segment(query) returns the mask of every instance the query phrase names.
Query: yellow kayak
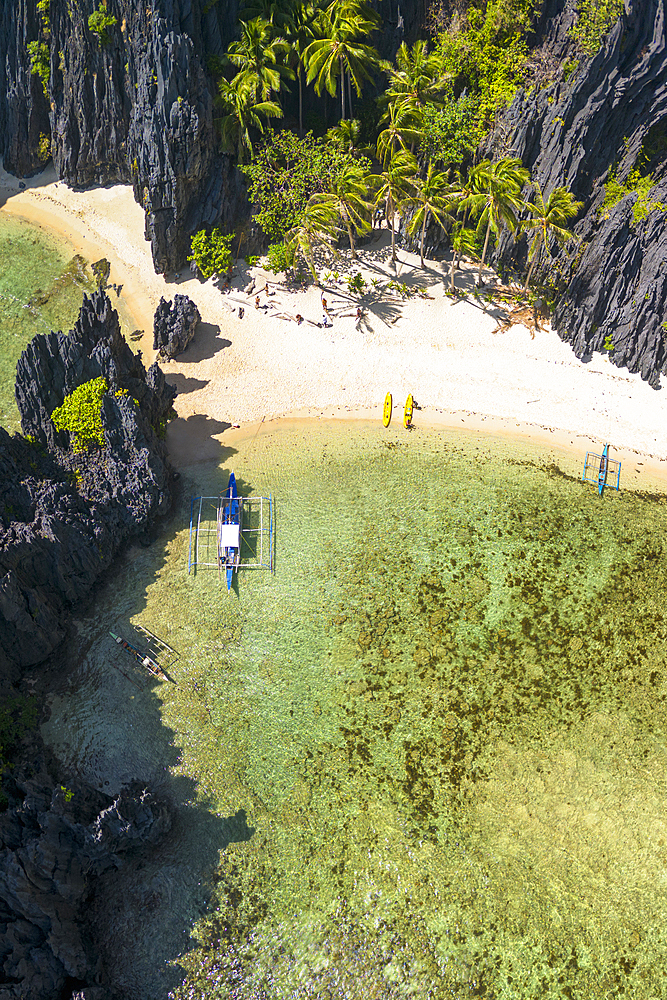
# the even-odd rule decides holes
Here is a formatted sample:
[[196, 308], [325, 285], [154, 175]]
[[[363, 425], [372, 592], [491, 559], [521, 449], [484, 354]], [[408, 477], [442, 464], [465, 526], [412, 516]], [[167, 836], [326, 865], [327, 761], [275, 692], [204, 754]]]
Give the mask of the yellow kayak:
[[383, 424], [386, 428], [389, 424], [391, 419], [392, 411], [392, 393], [387, 393], [385, 398], [383, 412]]
[[412, 425], [413, 404], [413, 399], [412, 394], [409, 394], [406, 401], [404, 412], [404, 426], [407, 430]]

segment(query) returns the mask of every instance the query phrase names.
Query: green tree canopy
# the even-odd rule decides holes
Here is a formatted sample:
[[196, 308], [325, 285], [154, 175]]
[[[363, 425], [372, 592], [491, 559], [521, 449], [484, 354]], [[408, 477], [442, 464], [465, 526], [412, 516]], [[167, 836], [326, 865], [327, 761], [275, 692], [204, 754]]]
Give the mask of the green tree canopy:
[[450, 74], [457, 94], [464, 90], [477, 97], [480, 117], [486, 127], [490, 124], [498, 108], [506, 106], [524, 81], [524, 69], [528, 47], [526, 39], [537, 4], [535, 0], [480, 0], [468, 6], [456, 25], [439, 34], [436, 49], [442, 60], [443, 71]]
[[371, 227], [370, 220], [372, 206], [369, 200], [369, 187], [368, 178], [362, 166], [357, 163], [348, 163], [334, 179], [329, 192], [333, 197], [340, 217], [348, 235], [352, 258], [357, 257], [354, 239], [354, 234], [369, 232]]
[[382, 63], [382, 67], [389, 79], [389, 84], [381, 99], [383, 102], [407, 104], [413, 109], [422, 107], [428, 103], [439, 106], [444, 100], [450, 74], [444, 70], [442, 56], [439, 51], [429, 52], [427, 41], [417, 40], [410, 51], [404, 41], [396, 54], [396, 65], [386, 62]]
[[408, 145], [413, 146], [421, 140], [421, 111], [408, 103], [395, 103], [391, 103], [380, 121], [380, 125], [387, 125], [378, 135], [376, 151], [378, 160], [386, 167], [398, 148], [406, 149]]
[[339, 231], [338, 221], [339, 213], [337, 202], [334, 195], [317, 193], [310, 196], [299, 223], [286, 234], [286, 245], [294, 262], [303, 257], [316, 283], [318, 278], [314, 263], [314, 249], [319, 246], [330, 254], [335, 254], [335, 240]]
[[214, 228], [210, 234], [203, 229], [191, 237], [191, 255], [187, 256], [187, 261], [194, 261], [203, 278], [207, 279], [216, 274], [224, 274], [232, 262], [232, 254], [231, 247], [235, 234], [223, 234], [219, 228]]
[[481, 275], [492, 230], [497, 237], [503, 227], [515, 230], [518, 223], [517, 214], [525, 204], [521, 198], [521, 189], [530, 179], [529, 171], [521, 165], [521, 160], [514, 158], [506, 158], [494, 163], [485, 160], [476, 167], [476, 184], [479, 192], [469, 196], [474, 215], [479, 214], [478, 233], [485, 232], [484, 244], [479, 266], [478, 283], [481, 284]]
[[311, 132], [301, 139], [289, 131], [274, 132], [269, 129], [269, 135], [262, 145], [254, 152], [252, 162], [241, 168], [249, 180], [249, 196], [258, 210], [253, 217], [272, 240], [281, 241], [287, 232], [299, 224], [311, 195], [331, 191], [335, 185], [337, 177], [344, 171], [347, 165], [357, 163], [365, 172], [370, 170], [370, 162], [362, 157], [355, 157], [344, 148], [343, 144], [331, 139], [315, 138]]
[[229, 45], [224, 61], [230, 63], [238, 69], [243, 82], [251, 84], [262, 101], [266, 101], [272, 92], [280, 92], [283, 77], [294, 79], [294, 73], [283, 61], [290, 47], [284, 38], [276, 37], [273, 25], [268, 21], [258, 17], [248, 22], [241, 22], [241, 38]]
[[61, 406], [54, 409], [51, 415], [52, 422], [58, 431], [66, 431], [70, 433], [74, 451], [85, 451], [91, 444], [96, 444], [103, 448], [105, 443], [101, 415], [103, 395], [109, 390], [106, 380], [101, 376], [80, 386], [65, 397]]
[[475, 96], [463, 96], [457, 99], [452, 98], [441, 107], [429, 103], [422, 110], [420, 125], [419, 151], [429, 160], [444, 167], [459, 166], [472, 157], [484, 135], [485, 131], [479, 112], [479, 102]]
[[404, 204], [414, 198], [418, 165], [417, 161], [413, 154], [404, 149], [399, 149], [392, 157], [381, 173], [372, 176], [368, 179], [375, 190], [375, 205], [384, 205], [386, 218], [390, 221], [391, 229], [392, 263], [396, 264], [395, 237], [394, 217]]

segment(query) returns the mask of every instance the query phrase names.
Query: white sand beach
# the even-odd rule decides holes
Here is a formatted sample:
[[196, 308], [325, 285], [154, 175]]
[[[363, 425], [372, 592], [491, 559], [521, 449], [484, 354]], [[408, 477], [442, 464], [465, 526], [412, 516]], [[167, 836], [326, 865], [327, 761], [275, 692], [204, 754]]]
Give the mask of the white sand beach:
[[[467, 264], [457, 275], [457, 284], [472, 292], [465, 300], [447, 297], [449, 261], [428, 261], [422, 270], [418, 256], [399, 248], [396, 273], [392, 268], [388, 232], [376, 232], [355, 263], [347, 250], [328, 269], [339, 274], [338, 282], [320, 270], [322, 286], [292, 292], [278, 277], [239, 260], [229, 293], [222, 292], [213, 278], [204, 284], [185, 271], [179, 276], [154, 274], [149, 244], [144, 238], [144, 211], [135, 202], [129, 184], [76, 192], [58, 182], [51, 167], [19, 188], [19, 181], [0, 169], [0, 208], [66, 236], [75, 250], [92, 260], [105, 256], [112, 262], [111, 281], [122, 285], [121, 300], [145, 334], [139, 343], [145, 363], [152, 361], [152, 317], [161, 295], [170, 300], [176, 292], [189, 295], [197, 304], [203, 321], [191, 346], [176, 360], [162, 364], [168, 378], [180, 390], [175, 406], [180, 419], [170, 426], [169, 439], [175, 464], [186, 464], [212, 456], [211, 441], [229, 440], [230, 425], [246, 425], [279, 417], [380, 419], [386, 392], [394, 394], [394, 421], [400, 424], [405, 398], [411, 391], [420, 408], [414, 413], [416, 427], [440, 425], [525, 436], [545, 442], [545, 447], [584, 450], [609, 440], [615, 457], [625, 458], [623, 485], [642, 484], [649, 470], [667, 478], [667, 440], [664, 435], [667, 397], [599, 354], [583, 364], [548, 326], [534, 335], [524, 325], [498, 328], [499, 306], [473, 294], [476, 267]], [[358, 271], [369, 284], [360, 321], [356, 315], [359, 298], [349, 293], [344, 278]], [[408, 299], [385, 288], [390, 279], [418, 290]], [[333, 326], [323, 328], [320, 294], [326, 295]], [[256, 289], [249, 295], [243, 291], [254, 278]], [[288, 317], [304, 316], [301, 325]], [[261, 309], [254, 308], [258, 291]]]

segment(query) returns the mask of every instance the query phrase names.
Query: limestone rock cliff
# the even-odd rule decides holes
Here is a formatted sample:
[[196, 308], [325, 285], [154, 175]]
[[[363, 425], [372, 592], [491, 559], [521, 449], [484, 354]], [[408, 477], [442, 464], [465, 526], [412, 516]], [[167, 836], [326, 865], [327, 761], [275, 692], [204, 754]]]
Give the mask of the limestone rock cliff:
[[113, 798], [72, 777], [63, 786], [45, 749], [38, 739], [30, 748], [31, 764], [21, 764], [2, 784], [8, 807], [0, 816], [0, 992], [4, 1000], [46, 1000], [86, 989], [86, 995], [104, 1000], [111, 995], [99, 984], [103, 977], [98, 945], [93, 939], [84, 916], [94, 897], [96, 882], [103, 873], [122, 868], [129, 856], [160, 841], [172, 827], [171, 810], [140, 784], [135, 782]]
[[[557, 69], [550, 84], [519, 94], [500, 121], [486, 152], [492, 155], [518, 155], [546, 193], [563, 184], [585, 205], [574, 230], [579, 240], [552, 258], [547, 257], [535, 277], [552, 286], [559, 296], [553, 325], [581, 358], [612, 343], [611, 361], [639, 373], [656, 389], [667, 367], [664, 322], [667, 315], [667, 216], [662, 206], [667, 205], [667, 49], [664, 0], [629, 0], [623, 14], [592, 59], [579, 52], [569, 33], [576, 17], [566, 0], [550, 0], [544, 10], [538, 42]], [[638, 194], [630, 192], [611, 210], [603, 210], [605, 183], [613, 169], [622, 185], [637, 166], [656, 183], [647, 200], [655, 205], [644, 220], [635, 221], [632, 214]], [[525, 264], [527, 241], [502, 240], [497, 260]], [[575, 67], [568, 79], [562, 67]]]
[[[50, 0], [47, 32], [32, 0], [5, 0], [0, 17], [0, 146], [5, 168], [21, 177], [40, 169], [44, 160], [43, 150], [40, 158], [40, 135], [50, 137], [53, 160], [59, 176], [73, 188], [120, 181], [133, 184], [136, 199], [146, 210], [146, 236], [151, 242], [155, 269], [162, 274], [184, 263], [192, 233], [206, 224], [229, 223], [245, 204], [244, 187], [230, 157], [219, 154], [213, 123], [213, 87], [205, 66], [209, 55], [221, 54], [236, 29], [236, 3], [232, 0], [211, 4], [193, 0], [159, 0], [149, 5], [133, 0], [108, 0], [107, 11], [117, 19], [105, 43], [88, 28], [88, 17], [99, 5], [91, 0]], [[47, 100], [39, 77], [31, 72], [27, 44], [41, 39], [48, 48], [50, 68]]]
[[[161, 436], [176, 393], [155, 363], [147, 373], [121, 336], [117, 316], [104, 291], [85, 297], [78, 321], [68, 334], [37, 335], [22, 354], [17, 366], [17, 400], [26, 437], [10, 436], [0, 427], [0, 650], [0, 674], [14, 681], [25, 666], [41, 662], [64, 637], [69, 610], [90, 593], [94, 583], [126, 540], [145, 531], [155, 517], [169, 510], [171, 472]], [[112, 390], [103, 398], [102, 415], [105, 449], [73, 455], [67, 433], [57, 434], [49, 415], [72, 389], [102, 374]]]

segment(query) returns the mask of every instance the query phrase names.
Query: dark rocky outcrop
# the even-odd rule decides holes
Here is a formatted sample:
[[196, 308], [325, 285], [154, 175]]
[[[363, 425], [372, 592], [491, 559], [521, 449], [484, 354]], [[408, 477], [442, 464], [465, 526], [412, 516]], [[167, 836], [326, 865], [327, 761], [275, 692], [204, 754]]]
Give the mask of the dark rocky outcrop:
[[[227, 0], [212, 4], [196, 0], [159, 0], [150, 6], [134, 0], [109, 0], [107, 8], [117, 21], [104, 45], [88, 27], [88, 17], [97, 5], [53, 0], [49, 6], [50, 31], [46, 36], [34, 5], [20, 0], [5, 0], [0, 17], [0, 146], [5, 168], [21, 177], [40, 169], [39, 135], [50, 135], [52, 155], [59, 177], [74, 188], [120, 181], [133, 184], [136, 199], [146, 209], [146, 236], [151, 242], [155, 269], [162, 273], [180, 267], [188, 253], [190, 235], [203, 226], [231, 222], [246, 206], [244, 183], [231, 158], [220, 154], [213, 124], [213, 86], [205, 64], [210, 55], [221, 55], [236, 29], [236, 2]], [[50, 52], [49, 100], [45, 97], [39, 76], [31, 74], [27, 44], [41, 38]]]
[[136, 852], [160, 841], [172, 827], [171, 810], [139, 783], [134, 783], [112, 798], [76, 778], [68, 778], [66, 786], [56, 774], [54, 762], [38, 739], [29, 747], [30, 765], [19, 765], [3, 783], [3, 792], [9, 805], [0, 816], [0, 962], [3, 1000], [42, 1000], [85, 991], [86, 1000], [104, 1000], [111, 995], [101, 983], [103, 972], [96, 942], [92, 938], [85, 919], [85, 911], [94, 901], [96, 881], [103, 873], [122, 868]]
[[[615, 346], [610, 360], [640, 374], [656, 389], [667, 362], [662, 325], [667, 307], [666, 230], [664, 209], [654, 208], [645, 221], [634, 224], [631, 212], [638, 195], [630, 192], [611, 212], [602, 212], [604, 184], [613, 168], [623, 184], [637, 164], [657, 182], [649, 200], [666, 203], [667, 162], [667, 53], [664, 0], [632, 0], [594, 58], [584, 57], [568, 34], [576, 16], [565, 0], [550, 0], [542, 14], [543, 33], [537, 39], [558, 67], [555, 81], [526, 93], [520, 93], [504, 115], [485, 152], [491, 155], [518, 154], [547, 195], [555, 186], [566, 185], [585, 206], [575, 230], [580, 243], [545, 261], [534, 277], [551, 286], [560, 295], [553, 322], [562, 338], [571, 343], [579, 358], [601, 349], [608, 335]], [[503, 238], [496, 259], [504, 263], [524, 266], [527, 242]], [[569, 79], [564, 78], [563, 66], [569, 60], [574, 69]]]
[[[126, 540], [145, 531], [155, 517], [169, 510], [171, 473], [161, 435], [170, 413], [175, 393], [156, 363], [146, 372], [121, 336], [117, 316], [103, 291], [84, 298], [79, 318], [70, 334], [56, 333], [36, 336], [20, 357], [17, 367], [17, 399], [25, 438], [11, 437], [0, 427], [0, 651], [0, 675], [15, 681], [22, 668], [42, 661], [62, 641], [70, 607], [89, 596], [94, 583]], [[76, 386], [103, 375], [110, 389], [103, 399], [102, 414], [105, 448], [89, 453], [72, 453], [67, 432], [57, 434], [49, 415]]]
[[196, 328], [202, 320], [196, 305], [188, 296], [176, 294], [172, 303], [161, 298], [154, 315], [154, 329], [153, 348], [166, 358], [174, 358], [185, 350], [194, 337]]

